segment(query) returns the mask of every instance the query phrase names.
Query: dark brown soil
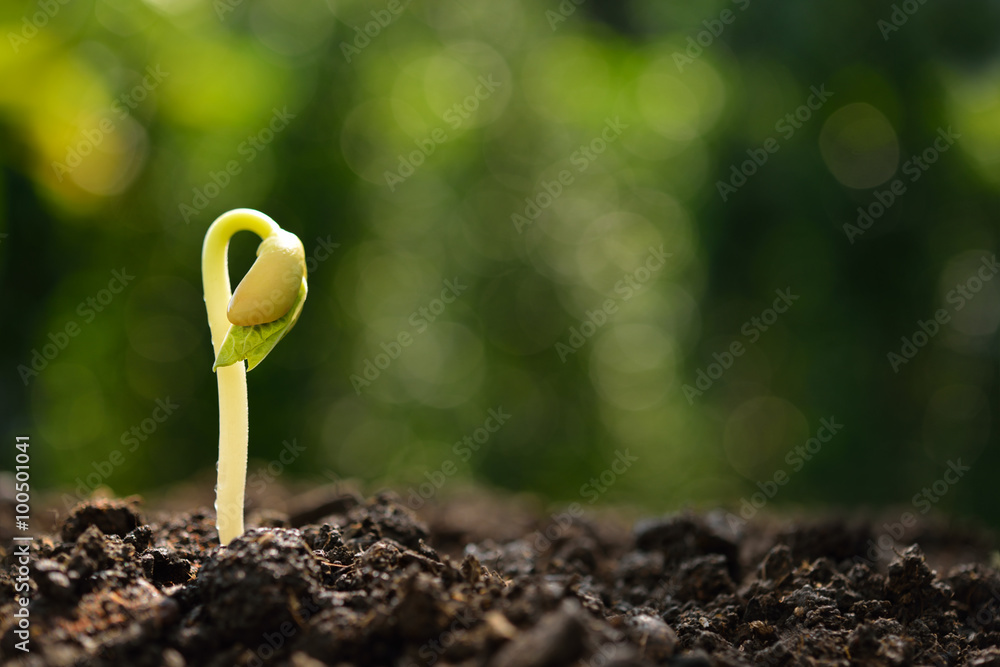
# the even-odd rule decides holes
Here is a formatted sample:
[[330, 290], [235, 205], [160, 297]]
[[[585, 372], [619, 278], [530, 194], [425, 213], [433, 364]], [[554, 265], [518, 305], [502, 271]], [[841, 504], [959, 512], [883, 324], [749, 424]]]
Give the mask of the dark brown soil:
[[370, 499], [311, 492], [285, 513], [254, 514], [251, 531], [220, 549], [209, 511], [143, 517], [135, 499], [94, 501], [76, 508], [52, 536], [34, 538], [30, 552], [30, 654], [15, 648], [15, 557], [6, 550], [0, 575], [0, 654], [5, 665], [128, 665], [157, 667], [290, 665], [469, 666], [630, 665], [1000, 665], [1000, 574], [986, 565], [994, 544], [974, 531], [919, 523], [893, 544], [895, 529], [891, 523], [836, 519], [787, 522], [768, 519], [746, 523], [727, 513], [679, 514], [637, 522], [630, 530], [619, 520], [577, 518], [567, 511], [538, 520], [517, 504], [481, 495], [425, 506], [418, 517], [390, 493]]

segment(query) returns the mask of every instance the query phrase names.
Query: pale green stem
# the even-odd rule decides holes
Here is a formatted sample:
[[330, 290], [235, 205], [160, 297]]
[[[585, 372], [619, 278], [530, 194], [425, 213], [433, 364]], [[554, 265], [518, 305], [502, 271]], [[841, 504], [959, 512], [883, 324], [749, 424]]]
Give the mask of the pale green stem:
[[[221, 544], [225, 545], [243, 532], [243, 514], [248, 452], [248, 407], [246, 373], [243, 361], [217, 369], [220, 422], [220, 435], [216, 502], [217, 524]], [[214, 351], [217, 356], [231, 324], [227, 318], [227, 307], [232, 296], [228, 267], [228, 248], [230, 238], [239, 231], [252, 231], [264, 239], [280, 231], [280, 227], [269, 217], [253, 209], [235, 209], [223, 214], [213, 222], [207, 232], [203, 246], [202, 261], [203, 286]]]

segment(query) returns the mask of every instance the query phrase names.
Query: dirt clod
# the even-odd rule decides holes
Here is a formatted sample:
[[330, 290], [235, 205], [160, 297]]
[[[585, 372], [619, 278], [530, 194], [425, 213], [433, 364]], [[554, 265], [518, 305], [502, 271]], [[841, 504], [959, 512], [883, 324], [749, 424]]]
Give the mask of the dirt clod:
[[68, 542], [76, 540], [89, 526], [96, 526], [104, 535], [115, 535], [123, 537], [143, 523], [142, 518], [135, 507], [137, 498], [133, 497], [122, 500], [100, 500], [79, 505], [72, 511], [68, 519], [63, 523], [61, 531], [63, 540]]

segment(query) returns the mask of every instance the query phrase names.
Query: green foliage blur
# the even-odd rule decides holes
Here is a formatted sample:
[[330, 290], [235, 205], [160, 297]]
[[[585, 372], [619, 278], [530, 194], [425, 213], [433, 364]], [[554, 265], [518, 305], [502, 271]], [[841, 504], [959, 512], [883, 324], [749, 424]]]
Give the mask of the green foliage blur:
[[[309, 259], [309, 297], [295, 330], [249, 376], [251, 473], [276, 460], [289, 479], [360, 478], [372, 489], [390, 484], [405, 495], [473, 482], [568, 501], [628, 502], [653, 510], [722, 503], [734, 508], [772, 489], [776, 506], [909, 506], [957, 460], [971, 469], [930, 503], [937, 509], [996, 521], [999, 281], [991, 279], [1000, 207], [1000, 4], [977, 2], [766, 3], [760, 0], [669, 2], [638, 0], [287, 2], [280, 0], [39, 0], [0, 7], [0, 239], [3, 463], [12, 463], [14, 435], [31, 436], [35, 488], [90, 490], [88, 478], [121, 493], [150, 492], [214, 469], [219, 409], [199, 270], [202, 239], [211, 220], [232, 207], [259, 208], [302, 239]], [[242, 233], [230, 245], [234, 286], [252, 262], [257, 239]]]

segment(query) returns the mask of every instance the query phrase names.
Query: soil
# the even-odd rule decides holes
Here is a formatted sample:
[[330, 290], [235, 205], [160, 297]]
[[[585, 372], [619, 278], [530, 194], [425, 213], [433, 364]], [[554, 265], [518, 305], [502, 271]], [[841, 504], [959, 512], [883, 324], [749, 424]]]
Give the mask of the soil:
[[17, 650], [15, 590], [18, 558], [7, 549], [0, 574], [0, 655], [5, 665], [184, 667], [371, 665], [401, 667], [456, 665], [503, 667], [670, 665], [689, 667], [724, 665], [966, 665], [1000, 667], [1000, 572], [989, 566], [995, 543], [988, 534], [942, 522], [901, 522], [830, 517], [791, 520], [765, 517], [746, 522], [727, 512], [681, 513], [629, 523], [613, 516], [584, 516], [575, 505], [544, 517], [516, 499], [502, 499], [480, 492], [410, 510], [398, 496], [387, 492], [368, 499], [323, 486], [284, 504], [285, 511], [251, 512], [246, 534], [220, 549], [210, 509], [145, 513], [138, 498], [91, 500], [54, 524], [50, 535], [36, 535], [30, 547], [30, 654]]

